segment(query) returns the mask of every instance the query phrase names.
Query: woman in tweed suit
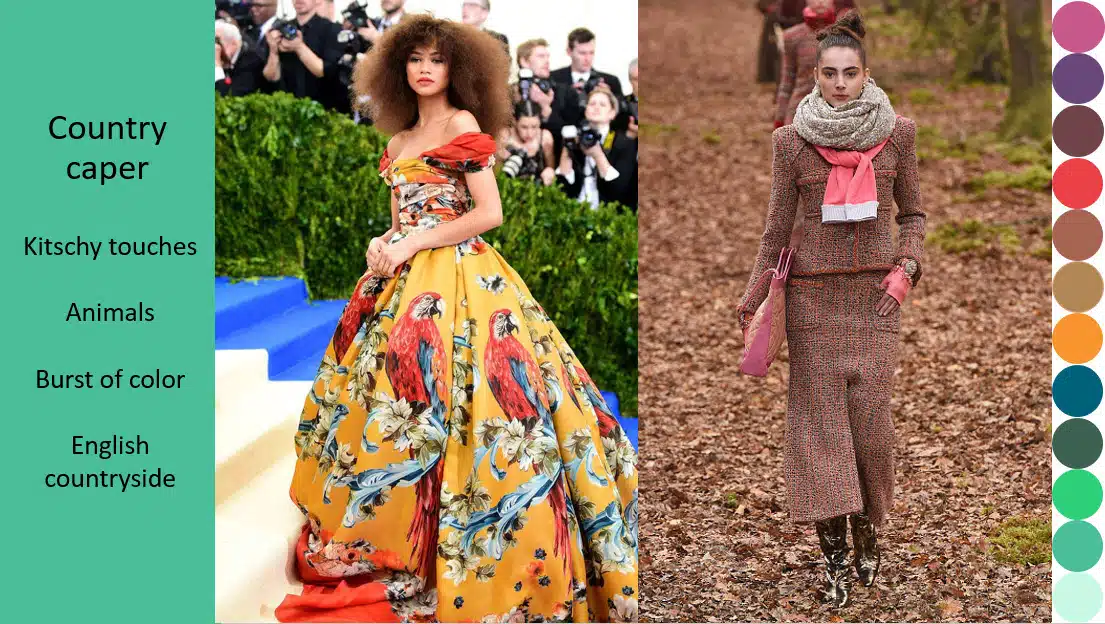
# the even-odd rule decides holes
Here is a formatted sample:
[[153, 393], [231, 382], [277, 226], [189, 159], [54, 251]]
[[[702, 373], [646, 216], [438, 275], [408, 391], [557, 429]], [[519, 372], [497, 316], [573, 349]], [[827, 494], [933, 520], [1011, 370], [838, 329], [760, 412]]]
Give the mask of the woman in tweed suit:
[[[865, 30], [858, 14], [851, 10], [819, 34], [816, 87], [800, 104], [793, 123], [773, 131], [772, 187], [765, 231], [738, 315], [743, 330], [767, 293], [750, 288], [765, 270], [774, 266], [783, 247], [800, 233], [800, 250], [795, 254], [787, 287], [787, 332], [790, 365], [784, 467], [789, 513], [794, 522], [815, 522], [826, 565], [825, 598], [840, 607], [848, 603], [851, 585], [846, 535], [850, 516], [856, 569], [863, 585], [872, 585], [880, 563], [874, 528], [884, 525], [894, 492], [894, 432], [890, 410], [892, 379], [898, 360], [901, 300], [920, 279], [926, 216], [922, 209], [915, 148], [916, 126], [912, 120], [896, 116], [884, 92], [870, 79], [862, 38]], [[892, 221], [897, 223], [898, 236], [894, 241]]]

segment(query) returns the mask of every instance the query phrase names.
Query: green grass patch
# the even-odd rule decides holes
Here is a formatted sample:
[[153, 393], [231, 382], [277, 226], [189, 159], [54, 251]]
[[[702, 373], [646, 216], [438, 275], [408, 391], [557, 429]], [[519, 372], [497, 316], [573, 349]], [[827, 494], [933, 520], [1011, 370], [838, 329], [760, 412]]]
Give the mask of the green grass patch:
[[1001, 253], [1015, 253], [1021, 250], [1021, 240], [1011, 225], [1004, 224], [990, 225], [974, 219], [961, 221], [942, 224], [931, 235], [931, 241], [946, 253], [959, 254], [966, 254], [992, 252]]
[[935, 103], [937, 100], [936, 96], [930, 89], [924, 88], [915, 88], [908, 92], [907, 97], [910, 103], [916, 105], [925, 105]]
[[1042, 192], [1047, 190], [1051, 180], [1051, 173], [1049, 168], [1041, 165], [1033, 165], [1024, 169], [1012, 172], [1000, 170], [989, 171], [982, 175], [971, 180], [968, 185], [972, 190], [983, 191], [993, 188], [1018, 188]]
[[718, 145], [722, 142], [722, 138], [719, 133], [715, 130], [707, 130], [709, 131], [704, 131], [702, 136], [704, 141], [708, 144], [713, 145]]
[[677, 133], [680, 129], [678, 125], [670, 124], [661, 124], [646, 122], [639, 123], [639, 134], [644, 137], [649, 138], [655, 138], [667, 136]]
[[1033, 249], [1030, 253], [1032, 257], [1040, 259], [1049, 260], [1052, 258], [1052, 250], [1050, 246], [1041, 246]]
[[981, 159], [980, 146], [985, 145], [988, 138], [986, 134], [970, 137], [950, 138], [941, 133], [938, 128], [931, 126], [919, 126], [917, 132], [917, 152], [919, 161], [934, 160], [941, 160], [953, 158], [972, 162]]
[[998, 561], [1023, 565], [1037, 565], [1050, 561], [1052, 552], [1051, 543], [1051, 528], [1050, 523], [1038, 519], [1021, 516], [1016, 516], [1002, 522], [990, 535], [989, 544], [989, 552]]
[[736, 509], [739, 505], [739, 501], [737, 495], [734, 493], [727, 493], [723, 500], [723, 505], [727, 508], [732, 509]]

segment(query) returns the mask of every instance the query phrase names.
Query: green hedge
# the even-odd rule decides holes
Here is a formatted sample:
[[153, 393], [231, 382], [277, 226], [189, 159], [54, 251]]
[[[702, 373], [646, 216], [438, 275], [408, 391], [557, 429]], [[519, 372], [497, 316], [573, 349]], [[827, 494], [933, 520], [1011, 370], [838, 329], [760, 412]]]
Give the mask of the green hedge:
[[[347, 117], [329, 113], [315, 102], [280, 94], [216, 99], [216, 274], [243, 278], [264, 275], [296, 275], [304, 278], [314, 299], [345, 299], [364, 270], [364, 251], [370, 238], [391, 227], [388, 189], [376, 172], [388, 138], [370, 127], [356, 125]], [[555, 322], [599, 386], [619, 393], [623, 415], [637, 415], [637, 224], [635, 215], [609, 205], [593, 212], [556, 189], [499, 177], [505, 223], [484, 235], [516, 269]]]

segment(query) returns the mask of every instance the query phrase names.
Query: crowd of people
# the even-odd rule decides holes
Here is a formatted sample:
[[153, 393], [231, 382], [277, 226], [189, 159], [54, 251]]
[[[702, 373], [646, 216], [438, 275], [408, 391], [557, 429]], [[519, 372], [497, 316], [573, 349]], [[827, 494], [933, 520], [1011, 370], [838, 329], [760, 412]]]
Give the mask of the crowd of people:
[[[603, 202], [615, 202], [635, 212], [637, 205], [638, 68], [635, 58], [628, 69], [632, 91], [626, 95], [617, 76], [593, 68], [597, 36], [582, 26], [569, 32], [565, 43], [570, 65], [553, 71], [550, 66], [550, 44], [545, 38], [523, 41], [516, 49], [517, 79], [512, 86], [515, 124], [500, 135], [498, 159], [506, 176], [532, 179], [537, 184], [561, 186], [567, 194], [594, 208]], [[358, 123], [371, 124], [364, 105], [350, 89], [355, 65], [381, 35], [403, 18], [406, 0], [379, 0], [382, 15], [375, 17], [362, 0], [355, 0], [339, 14], [333, 3], [320, 0], [294, 0], [295, 16], [278, 16], [278, 0], [216, 1], [215, 87], [218, 93], [230, 96], [283, 91], [318, 102], [329, 109], [353, 117]], [[510, 56], [511, 51], [508, 36], [485, 28], [491, 9], [491, 0], [462, 0], [462, 21], [499, 39]]]

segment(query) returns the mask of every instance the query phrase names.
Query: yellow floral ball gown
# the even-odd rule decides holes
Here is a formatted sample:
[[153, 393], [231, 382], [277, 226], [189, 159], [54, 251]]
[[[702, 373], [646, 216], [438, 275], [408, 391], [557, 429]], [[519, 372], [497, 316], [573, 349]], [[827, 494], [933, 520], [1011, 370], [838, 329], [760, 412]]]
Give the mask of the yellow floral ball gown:
[[[350, 621], [547, 622], [637, 621], [637, 455], [580, 362], [516, 272], [479, 236], [460, 244], [418, 252], [392, 279], [366, 272], [346, 306], [305, 403], [295, 441], [298, 458], [289, 494], [307, 519], [295, 551], [304, 594], [287, 596], [275, 613], [281, 621]], [[417, 158], [392, 161], [385, 151], [379, 170], [398, 200], [401, 229], [394, 239], [462, 216], [472, 205], [463, 174], [493, 166], [495, 143], [486, 133], [467, 133]]]

